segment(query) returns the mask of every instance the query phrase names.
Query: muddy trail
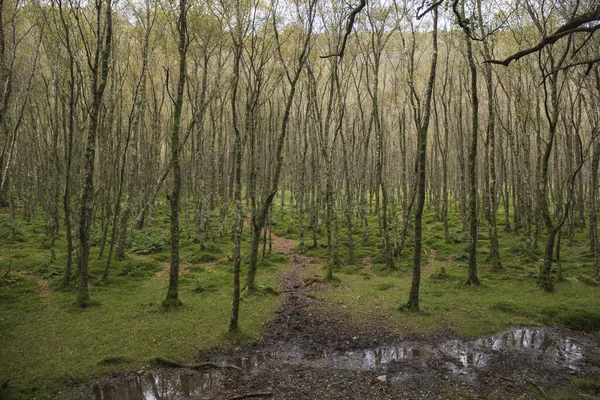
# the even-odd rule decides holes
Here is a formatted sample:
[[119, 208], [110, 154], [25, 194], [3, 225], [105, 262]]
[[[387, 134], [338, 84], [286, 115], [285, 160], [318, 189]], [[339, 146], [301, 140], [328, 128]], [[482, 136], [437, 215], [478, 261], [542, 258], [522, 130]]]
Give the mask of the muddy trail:
[[289, 256], [290, 264], [280, 275], [282, 305], [260, 341], [252, 346], [228, 353], [204, 353], [198, 357], [198, 362], [209, 361], [237, 366], [239, 368], [184, 369], [159, 369], [103, 379], [78, 390], [79, 395], [105, 400], [170, 399], [239, 399], [254, 398], [277, 399], [387, 399], [508, 398], [539, 399], [552, 398], [557, 388], [567, 392], [575, 398], [594, 398], [588, 394], [580, 393], [572, 378], [593, 376], [599, 373], [600, 349], [597, 336], [548, 327], [514, 328], [489, 337], [474, 340], [461, 338], [447, 332], [415, 337], [403, 338], [381, 329], [380, 316], [374, 315], [368, 325], [351, 324], [344, 311], [318, 299], [318, 292], [328, 290], [328, 286], [315, 280], [306, 280], [306, 271], [313, 260], [291, 252], [292, 241], [276, 237], [273, 249]]

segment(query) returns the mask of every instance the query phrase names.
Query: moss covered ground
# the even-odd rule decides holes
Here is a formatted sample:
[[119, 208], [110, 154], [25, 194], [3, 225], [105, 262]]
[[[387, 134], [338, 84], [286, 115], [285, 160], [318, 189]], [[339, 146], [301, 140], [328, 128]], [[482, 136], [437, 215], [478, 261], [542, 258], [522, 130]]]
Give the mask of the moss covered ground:
[[[267, 253], [258, 270], [258, 282], [264, 293], [243, 298], [241, 313], [241, 333], [234, 338], [226, 335], [230, 315], [233, 273], [229, 236], [220, 241], [215, 225], [202, 251], [195, 235], [182, 227], [180, 297], [184, 307], [166, 312], [160, 305], [167, 292], [169, 259], [167, 211], [159, 209], [151, 228], [130, 233], [126, 260], [113, 262], [108, 281], [100, 282], [107, 256], [98, 257], [100, 232], [94, 232], [90, 263], [92, 307], [83, 310], [76, 307], [76, 278], [72, 288], [60, 289], [60, 282], [64, 271], [66, 242], [62, 230], [56, 243], [56, 260], [50, 260], [49, 239], [44, 233], [45, 221], [41, 213], [27, 223], [18, 217], [16, 233], [11, 232], [8, 211], [0, 210], [0, 383], [0, 398], [48, 398], [72, 384], [110, 373], [133, 371], [146, 366], [151, 359], [160, 356], [188, 363], [200, 352], [212, 349], [227, 349], [258, 340], [280, 302], [275, 291], [277, 274], [286, 263], [286, 257]], [[578, 230], [572, 240], [563, 239], [561, 256], [562, 280], [557, 276], [555, 293], [546, 293], [536, 287], [543, 237], [538, 248], [529, 250], [523, 236], [500, 230], [500, 242], [503, 271], [492, 271], [486, 266], [489, 244], [486, 227], [481, 225], [478, 252], [480, 287], [466, 287], [467, 238], [456, 215], [451, 216], [451, 243], [445, 243], [442, 224], [427, 213], [425, 220], [420, 313], [399, 312], [399, 307], [407, 301], [412, 269], [412, 239], [409, 234], [405, 248], [394, 269], [386, 268], [380, 251], [376, 217], [370, 217], [371, 235], [364, 245], [360, 228], [353, 231], [357, 260], [352, 266], [347, 263], [346, 228], [342, 225], [339, 232], [341, 265], [334, 270], [336, 280], [331, 290], [318, 294], [355, 320], [366, 322], [375, 314], [382, 315], [388, 329], [402, 336], [448, 330], [466, 336], [480, 336], [500, 331], [511, 325], [554, 325], [595, 332], [600, 331], [600, 296], [586, 233]], [[322, 277], [327, 261], [325, 228], [317, 234], [319, 246], [311, 249], [312, 232], [307, 229], [304, 253], [321, 260], [311, 266], [310, 274]], [[292, 239], [298, 239], [298, 221], [275, 210], [272, 233]], [[244, 254], [247, 254], [248, 229], [244, 228]]]

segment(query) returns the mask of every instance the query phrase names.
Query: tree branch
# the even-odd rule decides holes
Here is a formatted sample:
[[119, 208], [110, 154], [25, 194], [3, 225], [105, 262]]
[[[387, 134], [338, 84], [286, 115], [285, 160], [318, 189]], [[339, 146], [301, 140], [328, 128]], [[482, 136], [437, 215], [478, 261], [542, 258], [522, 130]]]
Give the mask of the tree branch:
[[584, 14], [569, 21], [559, 28], [551, 35], [544, 38], [536, 45], [530, 48], [518, 52], [503, 60], [484, 60], [487, 63], [497, 64], [507, 66], [513, 61], [518, 60], [523, 57], [541, 50], [548, 45], [553, 44], [562, 38], [576, 33], [585, 32], [592, 34], [600, 28], [600, 24], [581, 27], [584, 24], [595, 21], [600, 20], [600, 5], [596, 10], [589, 13]]
[[583, 61], [574, 63], [555, 69], [544, 75], [544, 79], [558, 71], [565, 70], [578, 66], [582, 65], [586, 65], [588, 66], [584, 74], [586, 76], [588, 76], [592, 69], [594, 65], [595, 64], [600, 62], [600, 57], [597, 57], [597, 58], [590, 60]]
[[356, 16], [358, 15], [366, 5], [366, 0], [360, 0], [360, 4], [353, 9], [350, 14], [348, 18], [348, 22], [346, 26], [346, 31], [343, 38], [341, 48], [339, 52], [337, 53], [321, 56], [319, 57], [322, 58], [338, 57], [342, 58], [344, 54], [347, 40], [352, 30]]
[[424, 3], [421, 5], [417, 11], [416, 19], [419, 20], [424, 17], [424, 16], [435, 8], [442, 4], [445, 1], [443, 0], [439, 0], [428, 7], [425, 11], [421, 12], [420, 11], [424, 5]]

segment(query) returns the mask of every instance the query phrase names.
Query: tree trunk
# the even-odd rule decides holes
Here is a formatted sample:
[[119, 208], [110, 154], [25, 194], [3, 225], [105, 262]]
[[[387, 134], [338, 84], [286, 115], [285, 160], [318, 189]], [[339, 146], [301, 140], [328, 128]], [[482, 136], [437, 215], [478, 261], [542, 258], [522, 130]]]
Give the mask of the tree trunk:
[[425, 200], [426, 176], [426, 170], [427, 136], [431, 111], [431, 103], [435, 82], [438, 51], [437, 35], [438, 13], [437, 7], [433, 8], [433, 29], [432, 34], [433, 52], [431, 61], [431, 65], [421, 125], [418, 133], [417, 144], [416, 176], [417, 182], [416, 192], [417, 194], [414, 229], [415, 234], [414, 241], [413, 272], [411, 287], [408, 301], [406, 308], [411, 311], [419, 311], [419, 298], [421, 267], [422, 237], [422, 217]]
[[163, 302], [163, 307], [167, 308], [180, 306], [178, 287], [179, 279], [179, 216], [181, 181], [181, 171], [179, 155], [180, 147], [179, 139], [184, 92], [186, 76], [187, 34], [187, 9], [186, 0], [180, 0], [179, 5], [178, 34], [179, 72], [176, 97], [174, 107], [173, 121], [171, 129], [171, 159], [173, 171], [173, 185], [169, 200], [170, 204], [171, 240], [171, 257], [169, 277], [169, 286], [166, 298]]
[[111, 0], [106, 0], [106, 7], [104, 13], [104, 37], [100, 37], [100, 17], [102, 10], [102, 2], [96, 3], [97, 21], [97, 41], [94, 60], [89, 60], [92, 74], [92, 81], [93, 97], [91, 107], [89, 111], [89, 124], [83, 170], [83, 186], [79, 202], [79, 225], [78, 229], [79, 249], [78, 265], [81, 273], [81, 279], [77, 303], [82, 308], [87, 307], [90, 303], [88, 288], [89, 275], [88, 268], [90, 246], [89, 241], [92, 222], [92, 216], [94, 197], [94, 187], [93, 182], [96, 145], [96, 139], [98, 132], [100, 110], [105, 89], [107, 83], [112, 36], [112, 7]]

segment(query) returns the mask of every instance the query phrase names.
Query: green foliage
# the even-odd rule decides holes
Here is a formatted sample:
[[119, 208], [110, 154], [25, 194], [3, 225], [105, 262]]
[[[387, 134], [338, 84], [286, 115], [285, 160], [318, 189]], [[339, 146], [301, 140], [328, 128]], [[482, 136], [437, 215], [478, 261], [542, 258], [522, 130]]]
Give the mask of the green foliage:
[[197, 264], [208, 263], [213, 262], [218, 260], [218, 257], [210, 253], [203, 252], [201, 253], [194, 253], [190, 254], [186, 257], [187, 261], [193, 264]]
[[468, 261], [469, 257], [468, 249], [463, 248], [453, 256], [453, 260], [460, 262], [463, 262]]
[[259, 293], [260, 293], [264, 295], [270, 295], [275, 296], [279, 295], [279, 291], [271, 286], [269, 285], [258, 285], [258, 288], [257, 286]]
[[[27, 223], [20, 220], [18, 225], [23, 233], [22, 240], [0, 241], [0, 336], [3, 348], [0, 360], [0, 371], [3, 381], [10, 380], [7, 388], [0, 388], [0, 399], [50, 399], [66, 387], [104, 375], [138, 370], [159, 353], [190, 362], [200, 351], [217, 348], [225, 349], [234, 345], [226, 335], [231, 309], [231, 262], [225, 258], [231, 243], [218, 244], [207, 242], [206, 253], [224, 262], [209, 266], [204, 264], [181, 269], [179, 298], [185, 305], [172, 312], [164, 312], [162, 304], [166, 294], [168, 277], [160, 271], [169, 267], [160, 261], [169, 261], [167, 225], [160, 225], [160, 221], [169, 222], [158, 214], [158, 224], [141, 231], [131, 231], [127, 241], [130, 251], [124, 261], [112, 260], [109, 279], [103, 283], [98, 281], [104, 271], [107, 258], [97, 259], [98, 247], [91, 248], [89, 300], [85, 309], [76, 307], [78, 281], [76, 264], [72, 265], [75, 275], [70, 290], [54, 290], [61, 281], [64, 271], [66, 241], [63, 232], [57, 237], [56, 248], [57, 260], [51, 264], [49, 251], [42, 244], [44, 237], [42, 226], [43, 218]], [[267, 257], [272, 266], [268, 269], [259, 269], [257, 278], [266, 295], [249, 297], [241, 304], [240, 323], [244, 334], [235, 338], [241, 343], [256, 341], [261, 335], [266, 322], [271, 318], [278, 303], [275, 286], [277, 269], [288, 257], [273, 254]], [[196, 252], [198, 245], [184, 238], [181, 243], [183, 265], [188, 262], [186, 256]], [[7, 215], [0, 209], [0, 234], [7, 225]], [[149, 256], [135, 254], [142, 248], [153, 255]], [[51, 290], [42, 292], [41, 286], [50, 283]], [[10, 263], [11, 271], [4, 277]]]
[[120, 277], [141, 278], [146, 278], [151, 277], [155, 273], [161, 269], [161, 265], [153, 261], [148, 261], [132, 260], [123, 262], [117, 265], [115, 269], [115, 275]]
[[465, 243], [468, 241], [469, 237], [468, 238], [468, 233], [463, 231], [462, 229], [456, 229], [450, 232], [450, 241], [457, 244], [461, 243]]
[[135, 230], [131, 231], [130, 235], [128, 236], [127, 245], [132, 252], [139, 255], [159, 253], [169, 245], [169, 238], [163, 233], [161, 229], [155, 228], [147, 228], [149, 229]]
[[[185, 305], [172, 312], [165, 312], [161, 304], [165, 298], [168, 276], [159, 270], [168, 270], [168, 219], [159, 207], [153, 228], [130, 232], [128, 259], [113, 262], [108, 282], [98, 283], [107, 259], [96, 260], [97, 248], [92, 248], [90, 298], [97, 305], [83, 310], [74, 307], [76, 292], [55, 290], [40, 297], [40, 284], [47, 280], [59, 282], [64, 270], [64, 234], [57, 239], [57, 262], [49, 263], [49, 251], [42, 246], [43, 233], [35, 233], [35, 225], [19, 221], [22, 239], [2, 242], [0, 257], [0, 277], [12, 260], [12, 272], [0, 282], [0, 336], [6, 344], [0, 363], [0, 370], [10, 378], [14, 388], [0, 392], [0, 398], [52, 398], [53, 393], [72, 383], [109, 373], [137, 370], [159, 353], [178, 360], [191, 360], [201, 350], [231, 347], [235, 342], [248, 343], [258, 339], [278, 303], [277, 271], [288, 262], [288, 256], [272, 253], [259, 260], [257, 295], [245, 295], [241, 312], [241, 333], [226, 335], [231, 308], [232, 261], [226, 256], [232, 252], [229, 237], [219, 244], [207, 239], [205, 250], [200, 251], [192, 236], [182, 235], [181, 247], [182, 263], [179, 297]], [[341, 303], [351, 318], [370, 323], [374, 312], [384, 315], [385, 328], [402, 335], [435, 331], [441, 329], [472, 336], [486, 335], [500, 331], [511, 325], [553, 324], [577, 329], [598, 330], [600, 301], [596, 288], [577, 277], [593, 275], [593, 268], [576, 261], [582, 249], [562, 244], [563, 272], [568, 281], [556, 284], [556, 293], [546, 294], [536, 288], [540, 250], [528, 251], [524, 238], [500, 231], [501, 256], [505, 269], [503, 273], [486, 271], [487, 242], [481, 242], [477, 249], [482, 287], [465, 287], [467, 251], [466, 238], [456, 214], [450, 214], [450, 229], [455, 243], [444, 243], [443, 225], [438, 221], [424, 227], [424, 239], [428, 245], [423, 254], [422, 273], [431, 279], [422, 279], [420, 313], [398, 313], [395, 305], [406, 302], [412, 275], [412, 241], [410, 233], [395, 270], [386, 269], [380, 249], [376, 215], [368, 215], [371, 233], [367, 243], [362, 244], [362, 228], [354, 226], [355, 263], [347, 266], [346, 227], [340, 229], [340, 257], [342, 264], [335, 272], [331, 290], [317, 294], [338, 309]], [[315, 257], [305, 276], [313, 276], [314, 282], [323, 283], [327, 254], [325, 230], [318, 232], [319, 247], [312, 249], [312, 231], [305, 230], [306, 255]], [[298, 234], [289, 233], [289, 214], [280, 215], [277, 207], [275, 231], [295, 240]], [[242, 254], [247, 255], [249, 229], [244, 229]], [[246, 273], [247, 263], [242, 263], [242, 277]], [[136, 248], [152, 256], [138, 255]], [[574, 241], [585, 244], [585, 236]], [[443, 266], [446, 274], [438, 274]]]
[[55, 264], [43, 263], [37, 267], [37, 273], [42, 279], [49, 280], [53, 280], [61, 278], [64, 274], [64, 266]]
[[587, 285], [596, 287], [600, 286], [600, 282], [594, 278], [587, 275], [579, 275], [577, 279], [581, 282]]

